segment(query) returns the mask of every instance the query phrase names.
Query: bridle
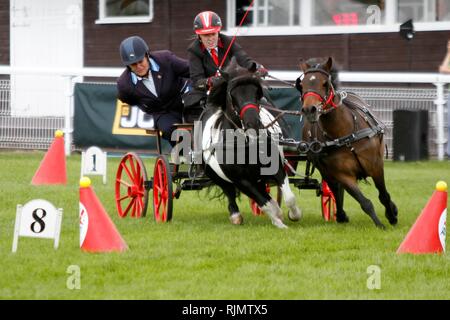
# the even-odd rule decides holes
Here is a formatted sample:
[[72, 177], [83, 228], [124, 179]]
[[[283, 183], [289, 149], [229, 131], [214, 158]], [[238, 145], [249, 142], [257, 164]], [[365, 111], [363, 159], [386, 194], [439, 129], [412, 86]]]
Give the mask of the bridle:
[[334, 103], [334, 99], [336, 96], [336, 92], [332, 84], [331, 75], [327, 72], [317, 67], [312, 68], [308, 69], [304, 72], [304, 76], [310, 73], [320, 73], [324, 74], [327, 78], [328, 90], [324, 96], [316, 90], [312, 89], [307, 90], [306, 92], [302, 92], [302, 97], [301, 95], [302, 102], [309, 96], [313, 96], [319, 99], [320, 104], [315, 106], [319, 114], [325, 114], [332, 111], [337, 108], [341, 103], [342, 99], [341, 98], [338, 104]]
[[[252, 109], [257, 111], [258, 115], [260, 108], [259, 103], [254, 101], [249, 101], [242, 103], [240, 110], [234, 105], [233, 100], [231, 93], [236, 87], [240, 85], [245, 81], [246, 84], [253, 84], [257, 86], [261, 96], [262, 96], [262, 88], [261, 84], [255, 76], [243, 75], [244, 76], [239, 76], [230, 81], [227, 87], [227, 99], [226, 104], [230, 107], [232, 111], [235, 115], [240, 120], [242, 129], [244, 127], [243, 123], [243, 119], [246, 112]], [[225, 115], [230, 122], [234, 124], [234, 126], [238, 128], [234, 121], [229, 119], [226, 112], [224, 112]]]

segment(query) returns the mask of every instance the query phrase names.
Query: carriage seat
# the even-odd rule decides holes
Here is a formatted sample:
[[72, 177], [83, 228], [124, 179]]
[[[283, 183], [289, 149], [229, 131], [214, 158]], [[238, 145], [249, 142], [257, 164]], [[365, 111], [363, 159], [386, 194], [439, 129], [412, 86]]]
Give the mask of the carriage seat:
[[148, 135], [155, 136], [159, 134], [161, 134], [158, 129], [154, 128], [150, 129], [144, 129], [146, 130], [146, 134]]
[[176, 129], [182, 129], [192, 131], [194, 126], [194, 123], [188, 122], [184, 123], [175, 123], [174, 125]]
[[[174, 125], [177, 131], [179, 129], [191, 131], [193, 130], [194, 124], [192, 123], [175, 123]], [[161, 135], [161, 132], [156, 128], [147, 128], [146, 130], [146, 134], [153, 136], [155, 136], [159, 134]]]

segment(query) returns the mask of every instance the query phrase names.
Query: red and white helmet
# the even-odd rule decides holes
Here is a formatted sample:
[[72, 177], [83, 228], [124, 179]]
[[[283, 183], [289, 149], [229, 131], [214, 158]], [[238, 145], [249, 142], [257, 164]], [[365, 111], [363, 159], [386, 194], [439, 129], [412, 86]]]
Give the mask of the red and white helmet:
[[220, 31], [222, 27], [222, 23], [220, 18], [215, 12], [209, 11], [205, 11], [200, 13], [195, 17], [194, 22], [194, 30], [196, 34], [206, 34], [220, 32]]

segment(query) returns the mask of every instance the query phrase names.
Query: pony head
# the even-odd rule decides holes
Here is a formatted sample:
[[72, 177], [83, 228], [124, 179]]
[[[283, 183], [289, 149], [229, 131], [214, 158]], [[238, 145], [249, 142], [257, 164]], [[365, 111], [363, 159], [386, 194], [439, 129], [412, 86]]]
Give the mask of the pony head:
[[221, 107], [231, 121], [238, 127], [245, 129], [258, 129], [262, 127], [259, 115], [259, 109], [260, 101], [263, 95], [261, 79], [256, 70], [256, 66], [248, 69], [239, 66], [234, 57], [227, 68], [221, 72], [221, 79], [215, 82], [214, 87], [212, 88], [208, 97], [208, 102]]
[[337, 70], [333, 66], [333, 59], [329, 56], [327, 59], [313, 58], [300, 62], [300, 68], [304, 74], [303, 79], [299, 82], [297, 88], [301, 91], [302, 107], [302, 111], [309, 122], [317, 122], [321, 114], [327, 113], [337, 107], [335, 103], [335, 90], [337, 86]]

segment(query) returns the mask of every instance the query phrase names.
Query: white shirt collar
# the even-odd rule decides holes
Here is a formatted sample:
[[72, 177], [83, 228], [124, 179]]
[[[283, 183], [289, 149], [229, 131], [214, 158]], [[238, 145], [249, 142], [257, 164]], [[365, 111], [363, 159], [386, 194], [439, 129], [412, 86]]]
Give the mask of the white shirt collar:
[[[160, 68], [160, 67], [156, 62], [154, 59], [150, 58], [150, 62], [149, 77], [151, 76], [151, 71], [159, 72]], [[131, 72], [131, 79], [134, 85], [136, 85], [138, 81], [143, 79], [144, 78], [140, 77], [133, 72]]]

